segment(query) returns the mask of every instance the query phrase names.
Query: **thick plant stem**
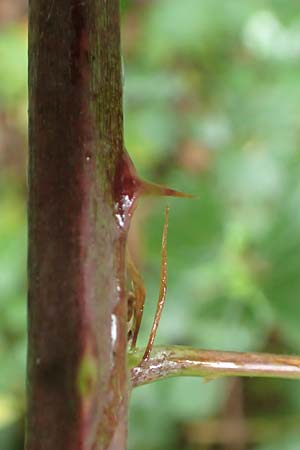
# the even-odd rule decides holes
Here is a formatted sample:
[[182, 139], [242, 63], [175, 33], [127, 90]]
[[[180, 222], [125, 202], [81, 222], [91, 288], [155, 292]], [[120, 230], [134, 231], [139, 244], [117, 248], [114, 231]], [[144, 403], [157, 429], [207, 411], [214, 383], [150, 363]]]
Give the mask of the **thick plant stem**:
[[127, 397], [127, 384], [126, 329], [127, 311], [124, 282], [127, 207], [133, 197], [134, 180], [129, 176], [123, 145], [122, 88], [121, 73], [119, 0], [29, 0], [29, 238], [28, 279], [29, 291], [28, 314], [29, 325], [28, 348], [28, 407], [26, 437], [26, 450], [122, 450], [126, 447]]
[[206, 379], [212, 379], [224, 376], [267, 377], [300, 380], [300, 356], [292, 356], [257, 353], [247, 353], [205, 350], [181, 346], [175, 346], [159, 347], [152, 348], [151, 357], [147, 360], [142, 360], [143, 352], [142, 348], [129, 354], [129, 365], [131, 369], [131, 378], [132, 386], [134, 387], [146, 384], [165, 378], [183, 376], [191, 376], [202, 377]]

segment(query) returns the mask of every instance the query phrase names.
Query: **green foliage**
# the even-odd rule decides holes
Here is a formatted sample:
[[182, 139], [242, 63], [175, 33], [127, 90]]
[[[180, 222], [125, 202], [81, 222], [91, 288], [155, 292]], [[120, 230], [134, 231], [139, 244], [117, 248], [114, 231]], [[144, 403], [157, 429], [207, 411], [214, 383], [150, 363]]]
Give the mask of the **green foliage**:
[[[26, 218], [24, 176], [20, 177], [20, 167], [23, 159], [24, 147], [15, 147], [22, 142], [26, 131], [27, 121], [26, 114], [27, 104], [27, 29], [24, 23], [0, 29], [0, 182], [0, 307], [1, 311], [0, 322], [0, 448], [9, 450], [21, 448], [23, 436], [22, 419], [24, 408], [25, 368], [26, 346], [26, 284], [25, 280], [26, 260]], [[21, 170], [25, 173], [26, 168], [22, 166]]]
[[[123, 36], [125, 69], [125, 125], [126, 145], [139, 171], [144, 177], [200, 196], [194, 200], [142, 201], [135, 216], [140, 256], [139, 265], [146, 282], [147, 296], [145, 315], [139, 342], [145, 344], [153, 316], [159, 285], [161, 235], [164, 217], [163, 208], [166, 203], [171, 205], [168, 244], [169, 280], [167, 301], [158, 335], [158, 343], [246, 351], [271, 351], [299, 353], [300, 281], [299, 245], [300, 241], [299, 129], [300, 103], [299, 63], [300, 59], [300, 21], [299, 2], [294, 0], [185, 0], [158, 0], [150, 2], [123, 0], [122, 7], [124, 22]], [[0, 167], [0, 349], [0, 448], [14, 449], [12, 427], [22, 409], [24, 387], [26, 286], [25, 281], [26, 243], [24, 182], [9, 165]], [[201, 380], [172, 379], [140, 388], [132, 393], [130, 440], [130, 450], [188, 449], [188, 443], [177, 446], [181, 438], [177, 424], [219, 416], [231, 395], [229, 381], [218, 380], [205, 383]], [[0, 30], [0, 106], [23, 133], [26, 98], [27, 75], [26, 30], [21, 23]], [[262, 415], [269, 424], [275, 415], [297, 415], [299, 411], [299, 383], [274, 380], [243, 380], [246, 416]], [[276, 442], [258, 444], [254, 450], [293, 450], [299, 447], [300, 433], [286, 429]]]
[[11, 186], [7, 183], [11, 181], [7, 176], [0, 184], [0, 265], [0, 306], [1, 310], [0, 321], [0, 364], [1, 368], [0, 375], [0, 448], [10, 448], [8, 443], [16, 439], [16, 432], [12, 425], [15, 420], [19, 420], [19, 415], [24, 407], [24, 386], [26, 343], [25, 339], [26, 313], [26, 288], [25, 283], [26, 249], [25, 211], [24, 202], [16, 192], [10, 190]]
[[0, 81], [0, 101], [1, 109], [4, 107], [8, 108], [15, 107], [18, 102], [26, 100], [27, 84], [27, 26], [20, 26], [8, 27], [0, 30]]
[[[134, 43], [125, 57], [126, 144], [140, 172], [148, 178], [199, 195], [197, 200], [144, 201], [141, 207], [143, 268], [147, 289], [147, 304], [140, 342], [146, 342], [154, 311], [159, 285], [160, 246], [163, 221], [163, 203], [171, 204], [168, 244], [169, 278], [167, 302], [158, 335], [158, 343], [193, 345], [199, 347], [244, 351], [275, 351], [299, 353], [299, 336], [300, 261], [297, 249], [300, 243], [299, 204], [300, 199], [298, 142], [300, 109], [299, 103], [300, 87], [298, 78], [300, 49], [299, 11], [294, 1], [259, 1], [166, 0], [152, 2], [143, 8], [136, 26]], [[229, 395], [228, 382], [203, 384], [188, 380], [167, 380], [161, 385], [140, 388], [133, 394], [132, 409], [131, 448], [153, 449], [174, 447], [174, 436], [166, 438], [167, 428], [176, 434], [175, 423], [193, 418], [216, 416]], [[299, 398], [294, 395], [296, 384], [292, 382], [286, 390], [284, 383], [275, 382], [268, 396], [280, 398], [280, 405], [272, 412], [294, 414], [299, 410]], [[278, 448], [289, 450], [300, 438], [286, 434]], [[253, 379], [252, 397], [258, 402], [261, 395]], [[135, 14], [133, 7], [127, 11], [127, 17]], [[258, 407], [251, 414], [263, 413]], [[150, 433], [143, 441], [146, 427]]]

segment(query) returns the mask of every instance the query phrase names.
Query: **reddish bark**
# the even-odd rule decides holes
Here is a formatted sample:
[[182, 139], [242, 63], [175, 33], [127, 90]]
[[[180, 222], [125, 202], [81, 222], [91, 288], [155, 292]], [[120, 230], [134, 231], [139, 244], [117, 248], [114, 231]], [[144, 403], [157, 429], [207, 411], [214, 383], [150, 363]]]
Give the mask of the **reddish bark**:
[[123, 201], [126, 188], [122, 181], [123, 135], [119, 0], [63, 0], [31, 0], [29, 20], [29, 213], [29, 297], [28, 310], [29, 326], [28, 349], [28, 408], [26, 442], [26, 450], [85, 450], [98, 449], [123, 450], [126, 446], [127, 398], [126, 332], [127, 305], [125, 299], [124, 279], [126, 230], [118, 222], [118, 213], [126, 217], [126, 206]]

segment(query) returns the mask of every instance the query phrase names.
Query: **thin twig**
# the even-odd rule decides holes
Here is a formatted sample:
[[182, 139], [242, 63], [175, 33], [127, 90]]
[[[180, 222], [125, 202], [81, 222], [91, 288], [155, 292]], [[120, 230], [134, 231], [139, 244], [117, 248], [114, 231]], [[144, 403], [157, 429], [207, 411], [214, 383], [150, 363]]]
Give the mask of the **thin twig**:
[[160, 284], [160, 288], [156, 311], [152, 327], [146, 349], [143, 356], [142, 361], [148, 361], [151, 353], [156, 335], [162, 312], [165, 303], [167, 290], [167, 241], [168, 223], [168, 219], [169, 209], [167, 206], [165, 214], [165, 222], [163, 231], [162, 244], [162, 256], [161, 267]]
[[178, 346], [153, 347], [149, 359], [141, 362], [143, 350], [139, 350], [129, 353], [129, 366], [131, 370], [131, 379], [133, 387], [153, 382], [162, 379], [179, 376], [192, 376], [203, 377], [206, 379], [212, 379], [224, 376], [263, 377], [290, 379], [296, 379], [300, 380], [300, 356], [294, 356], [259, 353], [245, 353], [194, 349], [190, 347]]

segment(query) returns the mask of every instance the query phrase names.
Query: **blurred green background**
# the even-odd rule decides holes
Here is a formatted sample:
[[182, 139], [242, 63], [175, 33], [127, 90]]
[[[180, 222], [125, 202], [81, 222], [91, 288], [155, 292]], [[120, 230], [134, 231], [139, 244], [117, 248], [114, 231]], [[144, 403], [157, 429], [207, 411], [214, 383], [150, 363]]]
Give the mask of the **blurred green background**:
[[[145, 200], [140, 203], [131, 229], [130, 244], [147, 286], [146, 312], [139, 340], [140, 346], [145, 344], [153, 316], [159, 287], [160, 249], [165, 205], [170, 204], [168, 253], [169, 273], [168, 297], [156, 343], [190, 345], [215, 349], [299, 353], [300, 345], [300, 77], [300, 9], [298, 0], [130, 0], [122, 2], [125, 73], [124, 95], [126, 145], [141, 175], [146, 178], [200, 196], [197, 200]], [[232, 379], [206, 382], [196, 379], [171, 379], [133, 391], [130, 412], [130, 450], [298, 450], [300, 446], [300, 383], [289, 381]], [[22, 448], [24, 406], [24, 382], [26, 343], [26, 217], [27, 89], [27, 38], [26, 1], [1, 0], [0, 11], [0, 369], [0, 450], [18, 450]]]

